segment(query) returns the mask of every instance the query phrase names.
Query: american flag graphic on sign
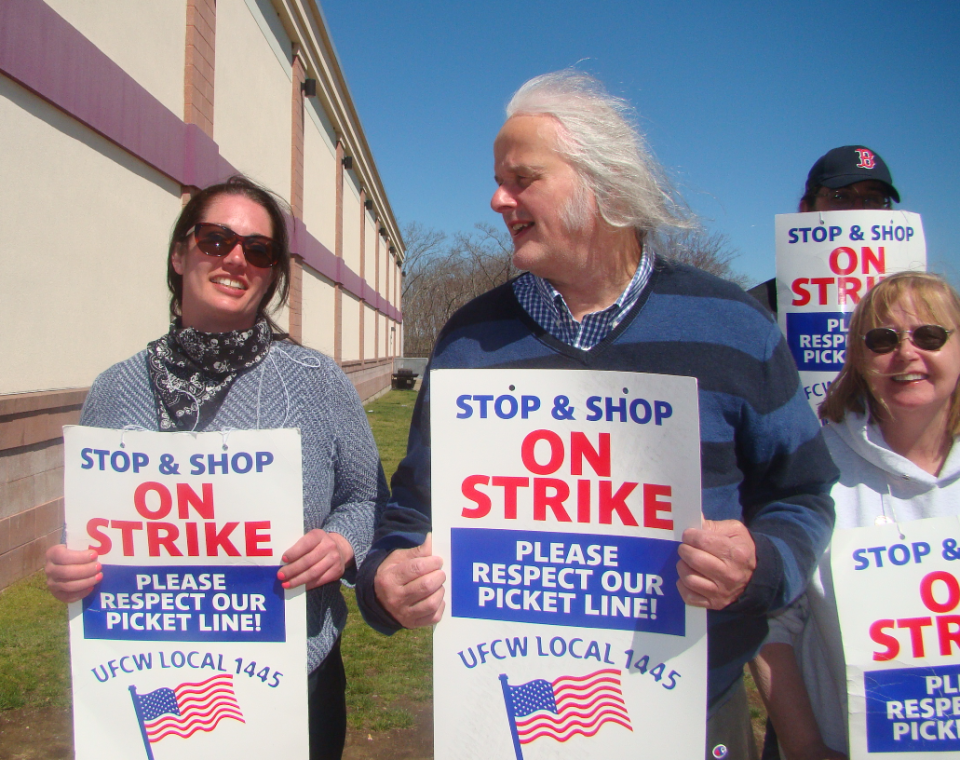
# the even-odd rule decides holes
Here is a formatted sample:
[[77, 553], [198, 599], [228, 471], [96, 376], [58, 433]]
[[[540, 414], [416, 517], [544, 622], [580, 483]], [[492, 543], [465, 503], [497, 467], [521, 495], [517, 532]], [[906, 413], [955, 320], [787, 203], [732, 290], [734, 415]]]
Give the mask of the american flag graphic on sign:
[[198, 683], [184, 683], [172, 688], [161, 688], [142, 695], [137, 694], [133, 685], [130, 689], [148, 754], [152, 756], [149, 745], [171, 735], [187, 738], [198, 731], [211, 732], [221, 720], [229, 718], [244, 722], [243, 715], [234, 693], [231, 674], [221, 674]]
[[633, 731], [621, 690], [620, 669], [605, 669], [583, 676], [560, 676], [551, 682], [544, 679], [538, 679], [516, 686], [508, 685], [506, 675], [500, 676], [518, 760], [522, 760], [520, 745], [529, 743], [542, 737], [549, 737], [563, 743], [575, 735], [594, 736], [605, 723], [615, 723]]

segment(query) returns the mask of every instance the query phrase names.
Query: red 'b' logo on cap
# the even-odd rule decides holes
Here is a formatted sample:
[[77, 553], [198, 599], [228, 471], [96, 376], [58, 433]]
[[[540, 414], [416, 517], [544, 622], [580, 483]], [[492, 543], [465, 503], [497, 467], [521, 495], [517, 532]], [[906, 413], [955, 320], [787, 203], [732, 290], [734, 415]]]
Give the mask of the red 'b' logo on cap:
[[871, 151], [867, 149], [856, 149], [860, 159], [859, 163], [857, 164], [857, 168], [872, 169], [876, 167], [875, 154]]

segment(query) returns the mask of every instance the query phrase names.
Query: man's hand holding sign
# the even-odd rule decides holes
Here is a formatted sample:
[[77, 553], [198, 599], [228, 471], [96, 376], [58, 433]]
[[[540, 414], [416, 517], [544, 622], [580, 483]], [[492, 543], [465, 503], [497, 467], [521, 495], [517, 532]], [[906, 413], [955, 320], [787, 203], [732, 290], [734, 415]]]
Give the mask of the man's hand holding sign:
[[755, 545], [748, 529], [742, 522], [734, 520], [714, 521], [704, 519], [702, 529], [689, 529], [683, 532], [683, 542], [678, 548], [679, 557], [678, 570], [680, 577], [678, 588], [685, 602], [690, 605], [715, 610], [723, 609], [734, 602], [743, 594], [757, 566]]
[[376, 577], [375, 586], [377, 598], [387, 611], [405, 628], [415, 628], [439, 622], [444, 609], [444, 584], [446, 577], [442, 569], [443, 563], [442, 558], [432, 554], [432, 535], [428, 534], [422, 546], [393, 551], [383, 563]]

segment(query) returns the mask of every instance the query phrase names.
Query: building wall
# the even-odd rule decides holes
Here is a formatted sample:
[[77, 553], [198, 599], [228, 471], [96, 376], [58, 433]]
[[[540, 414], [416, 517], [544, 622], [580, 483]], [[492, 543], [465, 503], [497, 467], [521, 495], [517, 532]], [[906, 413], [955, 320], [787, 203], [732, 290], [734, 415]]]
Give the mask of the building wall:
[[[136, 352], [168, 328], [168, 300], [165, 277], [168, 237], [178, 211], [192, 192], [243, 170], [291, 204], [288, 225], [295, 265], [290, 304], [276, 315], [277, 322], [307, 344], [336, 357], [363, 399], [389, 387], [392, 364], [369, 338], [403, 328], [395, 296], [384, 292], [369, 253], [371, 240], [384, 250], [392, 246], [402, 253], [402, 240], [319, 8], [310, 0], [5, 0], [0, 3], [0, 145], [7, 146], [0, 164], [0, 272], [0, 351], [5, 358], [0, 364], [0, 588], [40, 567], [47, 547], [60, 541], [62, 520], [62, 425], [77, 423], [88, 387], [99, 372]], [[316, 79], [317, 96], [303, 96], [301, 81]], [[353, 170], [343, 172], [337, 154], [353, 157]], [[342, 172], [346, 188], [338, 199], [337, 178]], [[366, 225], [361, 198], [371, 202]]]
[[3, 274], [0, 278], [0, 308], [5, 328], [0, 331], [0, 394], [88, 386], [97, 373], [132, 354], [165, 330], [168, 323], [165, 253], [170, 228], [180, 208], [180, 185], [148, 167], [4, 76], [0, 78], [0, 145], [18, 147], [4, 152], [2, 159], [6, 190], [0, 207], [0, 252]]
[[311, 268], [305, 266], [303, 275], [304, 303], [302, 344], [333, 357], [334, 349], [333, 332], [332, 327], [335, 317], [334, 303], [335, 291], [334, 283]]
[[290, 154], [291, 120], [290, 97], [292, 77], [290, 63], [292, 44], [269, 2], [221, 2], [217, 6], [214, 139], [220, 147], [221, 152], [240, 171], [289, 200], [291, 183], [291, 163]]
[[378, 358], [376, 353], [377, 347], [375, 336], [377, 328], [376, 321], [377, 312], [365, 304], [363, 306], [364, 356], [368, 360]]
[[361, 348], [360, 317], [361, 301], [353, 295], [345, 293], [343, 297], [342, 323], [343, 349], [343, 363], [359, 361]]
[[[48, 5], [172, 112], [182, 114], [184, 105], [184, 83], [183, 72], [185, 64], [184, 27], [186, 16], [186, 0], [122, 0], [49, 0]], [[131, 30], [149, 30], [149, 33], [131, 33]]]
[[358, 184], [352, 172], [344, 172], [343, 212], [343, 257], [345, 264], [353, 271], [359, 274], [361, 266], [360, 231], [361, 221], [361, 208]]
[[304, 160], [304, 222], [313, 235], [330, 251], [335, 250], [337, 205], [336, 200], [336, 137], [322, 108], [317, 103], [316, 98], [311, 98], [306, 105]]

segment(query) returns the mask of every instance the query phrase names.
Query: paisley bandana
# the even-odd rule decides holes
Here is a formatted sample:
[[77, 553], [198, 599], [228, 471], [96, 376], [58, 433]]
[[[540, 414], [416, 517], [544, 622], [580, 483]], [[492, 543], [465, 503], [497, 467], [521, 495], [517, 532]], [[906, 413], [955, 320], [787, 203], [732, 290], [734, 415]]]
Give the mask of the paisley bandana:
[[202, 430], [214, 416], [225, 399], [232, 383], [240, 373], [259, 364], [267, 354], [273, 336], [266, 319], [260, 318], [251, 329], [224, 333], [205, 333], [192, 328], [183, 328], [176, 320], [166, 335], [148, 344], [147, 351], [148, 370], [154, 392], [160, 431]]

